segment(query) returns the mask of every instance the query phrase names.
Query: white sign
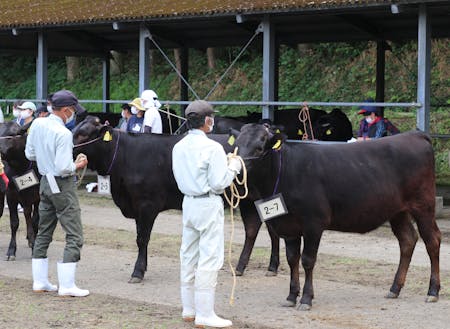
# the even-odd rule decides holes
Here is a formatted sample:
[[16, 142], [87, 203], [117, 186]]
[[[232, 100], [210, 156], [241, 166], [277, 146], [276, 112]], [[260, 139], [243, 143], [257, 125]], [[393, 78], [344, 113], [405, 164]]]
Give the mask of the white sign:
[[269, 198], [258, 200], [254, 202], [260, 218], [262, 222], [288, 213], [282, 194], [277, 194]]
[[111, 194], [110, 181], [110, 176], [104, 176], [98, 175], [98, 193], [101, 194]]
[[39, 181], [33, 169], [31, 169], [31, 170], [20, 176], [15, 176], [14, 175], [13, 180], [18, 190], [20, 191], [39, 184]]

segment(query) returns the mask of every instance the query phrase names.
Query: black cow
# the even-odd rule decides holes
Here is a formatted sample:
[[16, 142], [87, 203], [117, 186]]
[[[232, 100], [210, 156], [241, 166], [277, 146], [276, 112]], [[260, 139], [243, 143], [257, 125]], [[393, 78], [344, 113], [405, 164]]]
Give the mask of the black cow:
[[[394, 280], [387, 297], [396, 298], [404, 284], [408, 267], [418, 238], [410, 217], [414, 218], [431, 260], [431, 274], [427, 302], [437, 301], [440, 287], [439, 266], [439, 255], [441, 236], [434, 217], [435, 205], [435, 190], [434, 157], [430, 137], [420, 132], [412, 132], [365, 142], [321, 145], [313, 142], [283, 143], [280, 135], [273, 135], [263, 125], [247, 124], [242, 129], [236, 140], [240, 156], [244, 158], [248, 169], [249, 196], [251, 200], [265, 199], [279, 192], [283, 195], [288, 214], [270, 219], [265, 223], [286, 240], [286, 252], [291, 271], [290, 292], [287, 298], [288, 306], [295, 306], [300, 290], [299, 281], [299, 266], [300, 254], [305, 274], [305, 281], [299, 307], [304, 310], [310, 309], [314, 295], [312, 276], [322, 232], [327, 229], [348, 232], [365, 233], [375, 229], [388, 220], [393, 232], [399, 241], [401, 258]], [[305, 244], [301, 255], [300, 250], [302, 236]]]
[[[13, 181], [15, 176], [21, 176], [31, 170], [33, 170], [39, 180], [40, 178], [36, 164], [26, 159], [24, 151], [25, 150], [26, 136], [25, 134], [30, 125], [21, 127], [14, 122], [8, 122], [0, 125], [0, 151], [5, 162], [5, 171], [10, 181], [6, 194], [10, 215], [11, 238], [7, 253], [7, 260], [15, 260], [17, 247], [16, 242], [16, 234], [19, 227], [19, 220], [17, 208], [19, 203], [22, 205], [27, 227], [27, 238], [29, 247], [33, 249], [36, 234], [38, 229], [39, 217], [38, 208], [40, 199], [39, 194], [39, 185], [35, 185], [26, 189], [19, 190]], [[0, 216], [3, 214], [4, 196], [0, 194]]]
[[[303, 139], [306, 133], [308, 139], [315, 139], [325, 141], [347, 141], [353, 137], [352, 126], [350, 121], [346, 115], [339, 109], [333, 109], [329, 114], [326, 111], [309, 108], [309, 118], [305, 117], [301, 114], [301, 110], [297, 109], [286, 109], [274, 111], [274, 118], [273, 122], [267, 119], [261, 120], [261, 113], [252, 112], [248, 112], [246, 117], [216, 117], [215, 130], [216, 133], [228, 133], [230, 128], [238, 130], [246, 123], [268, 123], [272, 125], [273, 130], [279, 130], [287, 135], [288, 139], [297, 140]], [[310, 132], [312, 127], [313, 133]], [[301, 120], [305, 120], [304, 124]]]
[[[147, 266], [147, 249], [154, 221], [159, 212], [169, 209], [181, 209], [183, 195], [179, 191], [172, 172], [172, 148], [183, 136], [177, 135], [137, 134], [121, 132], [109, 126], [101, 125], [99, 118], [89, 116], [73, 130], [75, 154], [82, 152], [87, 155], [90, 169], [95, 170], [101, 175], [110, 175], [112, 198], [125, 217], [135, 219], [137, 234], [138, 255], [130, 282], [139, 282], [143, 279]], [[246, 233], [246, 239], [240, 262], [240, 268], [245, 269], [258, 230], [249, 229]], [[278, 257], [278, 239], [271, 235], [275, 250], [268, 270], [275, 273], [279, 265]], [[223, 145], [226, 152], [231, 152], [231, 147], [227, 144], [229, 135], [215, 135], [210, 137]], [[251, 217], [249, 221], [256, 220], [256, 224], [247, 222], [243, 217], [244, 225], [258, 228], [262, 224], [257, 217]], [[112, 136], [112, 141], [103, 138], [107, 132]]]
[[347, 116], [340, 109], [336, 108], [329, 113], [322, 115], [316, 119], [313, 123], [313, 127], [314, 135], [315, 139], [322, 141], [346, 141], [350, 140], [353, 136], [352, 127], [351, 123]]

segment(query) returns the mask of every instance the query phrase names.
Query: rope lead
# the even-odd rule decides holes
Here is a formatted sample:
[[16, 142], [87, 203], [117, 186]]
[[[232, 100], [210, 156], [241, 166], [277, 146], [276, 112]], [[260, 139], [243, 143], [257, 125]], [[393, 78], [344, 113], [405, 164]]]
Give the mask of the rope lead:
[[[230, 207], [231, 231], [228, 252], [228, 263], [233, 276], [233, 283], [230, 296], [229, 303], [232, 307], [234, 304], [234, 295], [236, 284], [236, 274], [233, 266], [231, 262], [232, 252], [232, 245], [234, 237], [234, 209], [238, 207], [240, 200], [246, 198], [248, 194], [247, 179], [247, 170], [244, 162], [242, 158], [237, 155], [237, 146], [234, 151], [233, 157], [238, 158], [242, 165], [242, 181], [236, 176], [234, 181], [230, 184], [230, 196], [227, 195], [226, 191], [224, 191], [224, 196], [228, 203]], [[238, 186], [243, 186], [245, 191], [243, 195], [239, 194]]]

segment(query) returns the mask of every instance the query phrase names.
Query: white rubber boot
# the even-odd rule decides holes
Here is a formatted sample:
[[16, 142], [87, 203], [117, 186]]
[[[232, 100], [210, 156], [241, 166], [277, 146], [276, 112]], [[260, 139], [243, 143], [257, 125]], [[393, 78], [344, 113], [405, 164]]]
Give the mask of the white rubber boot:
[[232, 321], [221, 318], [215, 314], [214, 308], [215, 288], [211, 288], [209, 289], [203, 289], [195, 291], [195, 307], [196, 311], [195, 322], [195, 326], [198, 328], [210, 327], [217, 328], [223, 328], [232, 326]]
[[50, 283], [48, 279], [48, 258], [32, 258], [32, 265], [33, 287], [33, 292], [52, 292], [58, 290], [57, 286]]
[[182, 283], [181, 284], [181, 298], [183, 310], [182, 311], [182, 317], [183, 321], [188, 322], [193, 322], [195, 319], [195, 291], [194, 284]]
[[89, 295], [89, 290], [79, 289], [75, 284], [75, 275], [76, 267], [77, 263], [58, 263], [57, 266], [59, 285], [58, 295], [62, 296], [83, 297]]

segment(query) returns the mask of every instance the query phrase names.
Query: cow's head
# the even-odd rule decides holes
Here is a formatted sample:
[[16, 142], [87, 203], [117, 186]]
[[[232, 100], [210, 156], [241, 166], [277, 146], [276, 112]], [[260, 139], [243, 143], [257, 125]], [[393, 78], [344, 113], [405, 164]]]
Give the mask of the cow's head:
[[231, 132], [236, 139], [235, 144], [238, 148], [238, 153], [244, 160], [248, 168], [251, 168], [253, 162], [261, 159], [274, 150], [279, 150], [282, 146], [286, 137], [280, 133], [273, 133], [269, 127], [259, 124], [247, 124], [242, 127], [240, 132], [235, 131]]
[[72, 131], [73, 137], [73, 141], [74, 145], [79, 145], [93, 140], [99, 138], [101, 134], [103, 134], [105, 129], [105, 125], [101, 123], [100, 119], [95, 116], [87, 116], [84, 120], [79, 123]]
[[[75, 156], [80, 153], [86, 154], [89, 160], [94, 159], [96, 155], [94, 144], [110, 138], [113, 128], [108, 125], [102, 124], [99, 118], [94, 116], [87, 116], [84, 120], [79, 123], [72, 131], [73, 136], [74, 152]], [[89, 161], [89, 167], [93, 169], [94, 161]], [[108, 133], [109, 138], [105, 138], [107, 133]]]
[[0, 152], [4, 160], [11, 161], [17, 160], [19, 161], [25, 159], [24, 153], [26, 141], [27, 132], [31, 124], [31, 123], [21, 127], [15, 121], [11, 121], [1, 124], [0, 125]]

